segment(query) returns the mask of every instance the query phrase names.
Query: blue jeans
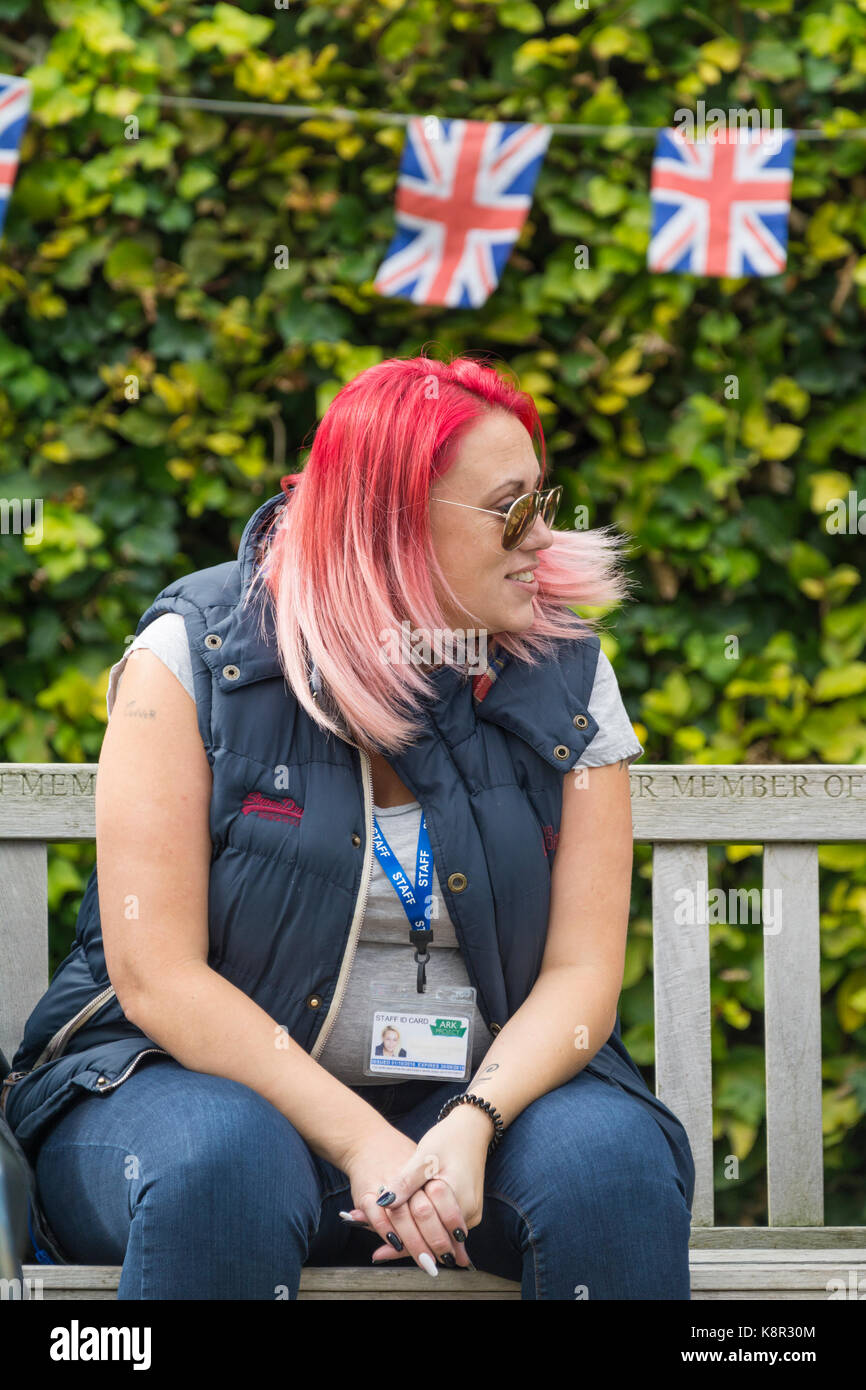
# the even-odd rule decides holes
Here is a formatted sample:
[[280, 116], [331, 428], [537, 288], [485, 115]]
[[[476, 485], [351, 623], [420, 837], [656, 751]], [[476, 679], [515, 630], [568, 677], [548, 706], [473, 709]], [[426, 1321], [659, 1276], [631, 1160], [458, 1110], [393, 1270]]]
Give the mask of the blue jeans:
[[[171, 1058], [154, 1058], [108, 1095], [86, 1095], [61, 1116], [40, 1146], [36, 1162], [38, 1190], [49, 1222], [71, 1263], [122, 1265], [118, 1299], [263, 1300], [295, 1298], [304, 1265], [367, 1265], [380, 1237], [339, 1220], [338, 1211], [352, 1206], [348, 1176], [312, 1152], [296, 1128], [269, 1102], [243, 1083], [186, 1069]], [[466, 1250], [477, 1269], [520, 1282], [522, 1299], [690, 1299], [688, 1175], [679, 1171], [671, 1145], [649, 1109], [617, 1084], [584, 1072], [532, 1102], [508, 1127], [499, 1146], [487, 1159], [482, 1222], [469, 1231]], [[354, 1088], [402, 1132], [417, 1141], [434, 1122], [442, 1103], [466, 1084], [419, 1080], [390, 1086]]]

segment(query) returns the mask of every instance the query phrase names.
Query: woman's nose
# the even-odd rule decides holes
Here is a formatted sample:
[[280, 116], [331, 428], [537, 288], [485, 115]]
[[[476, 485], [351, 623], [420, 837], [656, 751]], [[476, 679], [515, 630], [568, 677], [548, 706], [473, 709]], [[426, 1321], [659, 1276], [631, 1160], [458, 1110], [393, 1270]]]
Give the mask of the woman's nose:
[[552, 531], [545, 523], [540, 513], [539, 513], [529, 531], [517, 548], [519, 549], [532, 550], [546, 549], [553, 544], [554, 538]]

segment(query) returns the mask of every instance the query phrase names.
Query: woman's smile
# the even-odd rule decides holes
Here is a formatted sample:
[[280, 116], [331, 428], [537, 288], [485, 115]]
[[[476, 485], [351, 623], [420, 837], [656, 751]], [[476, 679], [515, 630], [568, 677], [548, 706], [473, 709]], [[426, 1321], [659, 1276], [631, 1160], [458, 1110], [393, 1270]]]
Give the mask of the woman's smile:
[[506, 577], [508, 581], [520, 585], [527, 593], [529, 597], [538, 592], [539, 586], [531, 568], [525, 570], [516, 572]]

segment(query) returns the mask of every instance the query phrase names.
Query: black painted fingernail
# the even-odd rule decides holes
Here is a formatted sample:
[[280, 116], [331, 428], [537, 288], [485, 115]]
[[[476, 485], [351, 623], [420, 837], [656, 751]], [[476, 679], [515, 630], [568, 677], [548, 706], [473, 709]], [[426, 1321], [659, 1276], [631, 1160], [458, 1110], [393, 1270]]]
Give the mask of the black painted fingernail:
[[389, 1205], [396, 1200], [396, 1194], [392, 1192], [386, 1192], [377, 1199], [377, 1205], [384, 1207]]
[[395, 1232], [387, 1232], [386, 1237], [392, 1246], [397, 1251], [403, 1251], [404, 1247], [403, 1243]]
[[465, 1242], [466, 1238], [466, 1233], [460, 1228], [456, 1228], [453, 1232], [455, 1239], [459, 1242]]
[[454, 1255], [450, 1252], [445, 1252], [439, 1256], [440, 1262], [445, 1266], [449, 1268], [454, 1268], [458, 1266]]

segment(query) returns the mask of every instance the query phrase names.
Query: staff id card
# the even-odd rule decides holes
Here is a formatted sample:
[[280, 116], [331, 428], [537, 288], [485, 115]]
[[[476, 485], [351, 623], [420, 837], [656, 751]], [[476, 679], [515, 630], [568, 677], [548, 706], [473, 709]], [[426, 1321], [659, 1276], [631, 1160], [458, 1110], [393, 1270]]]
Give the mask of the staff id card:
[[380, 1077], [392, 1075], [395, 1079], [430, 1078], [444, 1081], [468, 1079], [470, 1072], [476, 991], [473, 987], [442, 987], [419, 994], [413, 989], [397, 989], [392, 983], [374, 982], [370, 985], [369, 1021], [366, 1032], [363, 1074]]

